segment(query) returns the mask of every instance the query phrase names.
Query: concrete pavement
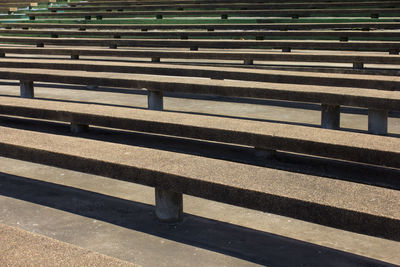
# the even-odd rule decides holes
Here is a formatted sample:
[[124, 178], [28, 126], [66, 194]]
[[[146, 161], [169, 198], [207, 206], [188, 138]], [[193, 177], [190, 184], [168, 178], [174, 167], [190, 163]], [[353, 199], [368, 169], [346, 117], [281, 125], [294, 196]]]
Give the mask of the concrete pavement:
[[0, 265], [3, 266], [111, 266], [130, 267], [139, 266], [120, 260], [94, 252], [63, 242], [41, 235], [16, 228], [0, 224]]

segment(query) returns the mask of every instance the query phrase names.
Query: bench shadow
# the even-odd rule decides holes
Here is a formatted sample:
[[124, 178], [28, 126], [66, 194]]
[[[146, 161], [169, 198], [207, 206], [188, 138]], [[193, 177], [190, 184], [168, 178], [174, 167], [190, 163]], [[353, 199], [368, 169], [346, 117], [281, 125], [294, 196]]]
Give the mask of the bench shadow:
[[23, 177], [0, 173], [0, 195], [44, 206], [109, 223], [129, 229], [219, 253], [266, 266], [316, 266], [395, 266], [390, 264], [350, 253], [321, 246], [289, 238], [224, 222], [210, 219], [189, 214], [185, 214], [185, 218], [182, 223], [175, 225], [162, 224], [157, 221], [153, 212], [154, 206], [75, 188], [31, 179]]
[[[317, 103], [295, 102], [291, 101], [268, 99], [245, 98], [213, 95], [209, 95], [188, 93], [183, 93], [165, 92], [164, 95], [166, 97], [182, 99], [188, 99], [208, 101], [223, 102], [242, 104], [250, 104], [272, 106], [286, 108], [300, 109], [317, 111], [321, 111], [321, 105]], [[49, 83], [35, 83], [36, 87], [65, 89], [81, 91], [89, 91], [126, 94], [147, 95], [147, 91], [142, 89], [110, 88], [112, 87], [91, 87], [90, 90], [87, 86], [77, 85], [55, 84]], [[319, 127], [318, 125], [302, 123], [273, 120], [267, 120], [224, 115], [220, 115], [204, 113], [177, 111], [173, 110], [176, 112], [214, 116], [245, 119], [263, 121], [267, 121], [300, 125]], [[47, 98], [42, 98], [34, 97], [38, 99], [66, 102], [88, 104], [96, 104], [123, 107], [143, 108], [144, 107], [139, 107], [123, 105], [74, 100], [66, 100]], [[349, 114], [368, 115], [368, 109], [353, 107], [341, 106], [340, 113]], [[0, 81], [0, 85], [19, 86], [20, 83], [4, 81]], [[389, 117], [400, 118], [400, 112], [394, 111], [389, 111]], [[12, 97], [10, 95], [0, 94], [0, 96]]]
[[13, 128], [59, 135], [76, 136], [88, 139], [167, 151], [236, 162], [257, 166], [323, 177], [349, 181], [398, 190], [400, 189], [400, 169], [389, 168], [364, 164], [317, 157], [313, 156], [292, 153], [281, 151], [277, 151], [272, 157], [252, 147], [242, 146], [231, 144], [205, 141], [146, 133], [96, 127], [90, 127], [90, 131], [85, 133], [75, 134], [70, 132], [69, 124], [57, 122], [34, 120], [23, 118], [9, 117], [0, 115], [0, 125]]
[[[161, 62], [163, 64], [185, 65], [208, 66], [216, 67], [214, 66], [237, 68], [260, 69], [266, 69], [288, 71], [315, 72], [345, 74], [379, 75], [392, 76], [398, 76], [400, 72], [397, 68], [392, 67], [376, 68], [369, 67], [361, 69], [355, 69], [350, 67], [351, 63], [352, 62], [342, 63], [350, 66], [331, 66], [321, 64], [319, 65], [312, 65], [308, 64], [300, 65], [294, 65], [295, 61], [287, 61], [291, 64], [278, 64], [274, 61], [267, 62], [268, 60], [258, 62], [253, 65], [246, 65], [241, 62], [243, 60], [234, 60], [228, 63], [222, 59], [211, 62], [191, 61], [188, 58], [185, 62], [178, 59], [173, 59], [163, 58]], [[95, 60], [101, 62], [113, 62], [132, 63], [155, 64], [145, 57], [140, 59], [128, 58], [101, 58], [103, 59], [96, 58]], [[41, 60], [42, 59], [70, 60], [69, 56], [59, 57], [40, 55]], [[80, 60], [94, 60], [90, 56], [82, 56]], [[26, 59], [37, 59], [37, 57], [25, 56]], [[21, 57], [7, 56], [7, 58], [19, 58]]]

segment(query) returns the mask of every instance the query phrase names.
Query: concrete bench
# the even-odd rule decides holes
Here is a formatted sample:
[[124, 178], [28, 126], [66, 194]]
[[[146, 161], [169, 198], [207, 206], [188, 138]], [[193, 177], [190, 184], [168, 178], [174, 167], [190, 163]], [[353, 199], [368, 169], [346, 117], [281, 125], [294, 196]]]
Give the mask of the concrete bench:
[[[95, 1], [89, 1], [71, 2], [67, 5], [72, 6], [81, 6], [104, 5], [121, 5], [125, 6], [140, 5], [156, 5], [169, 4], [173, 5], [180, 4], [217, 4], [215, 3], [224, 4], [222, 3], [230, 4], [235, 3], [239, 4], [260, 3], [273, 3], [277, 4], [282, 2], [276, 1], [269, 1], [251, 0], [247, 1], [243, 0], [234, 1], [224, 0], [215, 1], [209, 0], [182, 0], [160, 1], [142, 1], [106, 0], [101, 1], [97, 0]], [[300, 3], [298, 4], [306, 3], [311, 4], [331, 3], [336, 1], [324, 1], [311, 0], [309, 1], [300, 0], [298, 1], [287, 1], [284, 3], [290, 4]], [[376, 2], [378, 1], [364, 0], [347, 0], [343, 1], [337, 1], [341, 3], [353, 3], [372, 2]], [[385, 2], [384, 0], [380, 2]]]
[[0, 34], [25, 35], [51, 36], [53, 38], [57, 38], [63, 36], [84, 37], [88, 37], [92, 36], [97, 37], [102, 37], [121, 38], [125, 37], [146, 38], [161, 38], [165, 39], [178, 38], [182, 39], [197, 38], [214, 38], [218, 37], [220, 39], [249, 38], [254, 38], [258, 40], [263, 40], [273, 38], [294, 39], [307, 37], [307, 40], [330, 39], [334, 38], [341, 41], [357, 40], [357, 39], [377, 41], [378, 40], [387, 40], [388, 38], [392, 38], [400, 39], [399, 32], [397, 31], [311, 31], [233, 31], [160, 31], [115, 31], [98, 31], [100, 30], [92, 31], [48, 29], [44, 30], [6, 29], [0, 29]]
[[71, 123], [71, 130], [76, 133], [80, 126], [82, 131], [90, 126], [97, 126], [182, 137], [248, 146], [269, 151], [283, 151], [363, 163], [381, 166], [400, 168], [400, 139], [393, 137], [385, 137], [367, 134], [337, 131], [326, 129], [258, 121], [181, 113], [97, 105], [92, 105], [45, 100], [4, 97], [0, 97], [0, 114], [6, 115]]
[[165, 16], [197, 16], [212, 15], [219, 16], [223, 19], [228, 19], [228, 17], [243, 16], [283, 17], [291, 17], [295, 19], [301, 17], [308, 17], [324, 15], [334, 15], [342, 17], [349, 17], [360, 16], [373, 18], [398, 16], [400, 13], [400, 8], [376, 8], [372, 9], [289, 9], [285, 10], [281, 9], [271, 10], [273, 9], [257, 10], [207, 10], [175, 11], [168, 10], [154, 11], [136, 11], [114, 12], [32, 12], [27, 12], [26, 15], [32, 20], [38, 17], [57, 17], [61, 18], [80, 17], [90, 20], [93, 16], [100, 20], [107, 17], [116, 18], [130, 16], [154, 16], [159, 19], [161, 19]]
[[26, 22], [22, 23], [8, 23], [4, 22], [0, 26], [7, 28], [30, 28], [34, 29], [39, 28], [52, 29], [50, 28], [63, 29], [77, 29], [84, 30], [88, 29], [107, 30], [140, 30], [144, 31], [151, 30], [181, 30], [186, 29], [195, 30], [205, 30], [209, 31], [220, 30], [301, 30], [324, 29], [348, 30], [357, 29], [365, 30], [384, 29], [400, 29], [400, 22], [348, 22], [326, 23], [259, 23], [251, 24], [247, 23], [239, 24], [231, 24], [233, 23], [223, 24], [85, 24], [79, 23], [73, 24], [65, 23], [30, 23]]
[[62, 11], [98, 11], [102, 10], [113, 11], [136, 10], [173, 9], [183, 10], [186, 9], [203, 9], [208, 10], [221, 8], [228, 9], [240, 9], [244, 10], [249, 9], [249, 10], [260, 9], [294, 9], [298, 8], [302, 9], [319, 8], [341, 8], [345, 7], [358, 8], [391, 8], [400, 7], [400, 3], [397, 1], [383, 1], [359, 2], [355, 1], [346, 3], [336, 2], [314, 3], [217, 3], [197, 3], [195, 4], [183, 3], [147, 4], [138, 4], [130, 3], [130, 5], [117, 5], [113, 4], [105, 5], [101, 5], [95, 4], [77, 7], [68, 7], [64, 6], [60, 7], [49, 7], [48, 10], [53, 12]]
[[[118, 4], [116, 3], [137, 4], [162, 4], [169, 3], [173, 4], [180, 3], [267, 3], [274, 2], [276, 3], [280, 1], [273, 0], [275, 1], [263, 0], [230, 0], [232, 1], [226, 0], [157, 0], [100, 0], [89, 0], [87, 1], [80, 1], [75, 4], [88, 4], [92, 5], [95, 4], [100, 5], [106, 3], [111, 3]], [[304, 3], [304, 2], [308, 3], [331, 2], [336, 2], [331, 0], [291, 0], [285, 2], [290, 3]], [[371, 2], [371, 0], [341, 0], [337, 2]]]
[[15, 7], [0, 6], [0, 12], [5, 12], [10, 14], [17, 11], [19, 9]]
[[356, 41], [350, 42], [328, 41], [309, 41], [277, 40], [181, 40], [159, 39], [131, 39], [87, 38], [57, 38], [35, 37], [12, 37], [0, 36], [0, 43], [25, 44], [32, 44], [42, 48], [46, 45], [61, 45], [66, 46], [70, 45], [77, 46], [107, 46], [114, 49], [121, 46], [130, 47], [175, 47], [188, 48], [191, 50], [197, 50], [200, 48], [244, 49], [257, 48], [281, 49], [286, 52], [290, 52], [293, 49], [306, 49], [329, 50], [366, 51], [385, 51], [391, 54], [399, 54], [400, 48], [400, 42], [382, 41]]
[[16, 1], [8, 0], [5, 2], [0, 3], [0, 7], [6, 7], [10, 8], [9, 12], [14, 12], [18, 11], [19, 8], [24, 8], [28, 7], [30, 9], [36, 7], [38, 7], [40, 3], [45, 3], [49, 4], [55, 2], [56, 2], [56, 0], [38, 1], [33, 2], [31, 1]]
[[[258, 61], [313, 62], [340, 63], [349, 63], [353, 65], [353, 68], [359, 70], [364, 68], [364, 64], [387, 64], [400, 65], [400, 57], [396, 55], [370, 54], [360, 54], [356, 53], [339, 55], [330, 53], [299, 53], [261, 52], [246, 52], [224, 51], [186, 51], [154, 50], [149, 49], [143, 50], [125, 50], [121, 49], [115, 50], [91, 48], [44, 48], [22, 47], [6, 47], [2, 46], [0, 49], [0, 56], [4, 57], [10, 54], [17, 54], [21, 55], [25, 54], [42, 55], [64, 55], [69, 56], [73, 59], [79, 59], [80, 56], [94, 56], [111, 57], [134, 58], [151, 58], [152, 62], [159, 62], [163, 59], [196, 59], [242, 61], [245, 65], [250, 65], [254, 64]], [[391, 72], [387, 69], [379, 70], [374, 69], [373, 74], [384, 73], [394, 73], [391, 75], [399, 75], [398, 71]], [[312, 68], [307, 69], [312, 71]]]
[[301, 102], [316, 103], [322, 104], [321, 121], [322, 128], [336, 129], [340, 128], [340, 105], [365, 108], [369, 109], [368, 120], [368, 128], [370, 133], [385, 135], [387, 131], [388, 111], [400, 111], [400, 93], [396, 91], [388, 91], [358, 88], [320, 86], [312, 85], [300, 85], [280, 83], [268, 83], [231, 80], [206, 80], [202, 78], [165, 76], [103, 72], [99, 73], [62, 70], [46, 70], [45, 75], [42, 69], [22, 69], [0, 68], [0, 79], [19, 80], [21, 84], [21, 96], [27, 98], [33, 98], [34, 94], [33, 81], [72, 84], [105, 86], [140, 89], [144, 88], [148, 90], [149, 106], [153, 106], [157, 109], [162, 109], [163, 104], [163, 92], [206, 94], [235, 97], [245, 97], [263, 99], [274, 99]]
[[159, 220], [169, 222], [176, 222], [181, 220], [183, 216], [182, 194], [185, 194], [304, 220], [328, 226], [399, 241], [400, 239], [398, 228], [400, 221], [400, 212], [398, 206], [400, 199], [400, 191], [391, 189], [297, 173], [209, 158], [139, 147], [92, 140], [85, 138], [72, 137], [0, 127], [0, 156], [6, 157], [88, 173], [155, 187], [156, 197], [155, 213]]
[[65, 70], [75, 70], [95, 72], [134, 73], [157, 75], [209, 78], [223, 80], [225, 79], [232, 80], [276, 83], [314, 85], [341, 87], [350, 87], [394, 91], [400, 91], [400, 78], [391, 76], [350, 75], [331, 73], [305, 72], [287, 71], [268, 69], [257, 69], [205, 66], [189, 66], [169, 64], [157, 64], [126, 62], [107, 62], [88, 60], [74, 61], [70, 61], [51, 59], [30, 59], [28, 63], [25, 58], [0, 58], [0, 67], [7, 68], [29, 68], [42, 69]]
[[[87, 138], [71, 137], [0, 127], [0, 156], [8, 157], [148, 185], [156, 188], [156, 215], [161, 221], [176, 222], [181, 220], [183, 211], [182, 193], [240, 206], [278, 214], [329, 226], [400, 241], [398, 226], [400, 222], [400, 194], [398, 190], [352, 182], [332, 179], [323, 176], [307, 175], [294, 171], [286, 171], [178, 153], [91, 140]], [[3, 114], [21, 116], [26, 113], [35, 118], [69, 121], [75, 130], [90, 125], [154, 132], [162, 134], [173, 134], [185, 137], [238, 144], [273, 150], [280, 150], [365, 163], [400, 168], [400, 152], [397, 138], [393, 138], [284, 125], [182, 114], [172, 114], [150, 111], [104, 107], [89, 109], [88, 106], [30, 100], [0, 97], [0, 108]], [[352, 89], [335, 86], [300, 85], [249, 81], [210, 80], [195, 78], [193, 73], [201, 71], [208, 75], [242, 75], [254, 79], [261, 77], [278, 80], [299, 77], [294, 74], [283, 76], [277, 72], [266, 75], [256, 70], [247, 73], [243, 70], [235, 70], [180, 67], [179, 72], [188, 74], [188, 78], [154, 75], [143, 75], [143, 68], [150, 72], [152, 66], [142, 67], [140, 74], [105, 72], [101, 73], [65, 70], [37, 68], [13, 69], [9, 66], [19, 62], [3, 60], [7, 67], [0, 68], [0, 79], [20, 80], [22, 97], [34, 97], [34, 81], [74, 84], [91, 84], [128, 88], [147, 88], [149, 109], [163, 110], [163, 92], [176, 92], [273, 99], [318, 103], [323, 104], [322, 116], [323, 128], [338, 128], [340, 113], [339, 105], [348, 105], [370, 109], [370, 132], [384, 134], [387, 129], [387, 110], [400, 110], [400, 92], [357, 88]], [[332, 75], [323, 78], [304, 75], [310, 81], [346, 83], [346, 78]], [[384, 51], [398, 51], [387, 43], [382, 42]], [[397, 87], [397, 81], [381, 79], [381, 83], [391, 84]], [[169, 72], [174, 71], [160, 65], [158, 70]], [[357, 82], [373, 85], [360, 78]], [[27, 64], [37, 64], [41, 62], [33, 61]]]

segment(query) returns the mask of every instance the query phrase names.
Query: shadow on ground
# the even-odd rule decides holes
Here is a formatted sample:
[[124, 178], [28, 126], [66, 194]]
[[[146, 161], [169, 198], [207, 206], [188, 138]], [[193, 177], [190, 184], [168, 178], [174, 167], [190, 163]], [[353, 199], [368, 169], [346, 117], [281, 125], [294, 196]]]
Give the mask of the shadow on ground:
[[360, 256], [296, 240], [223, 222], [187, 214], [183, 222], [176, 225], [170, 225], [157, 222], [153, 213], [153, 206], [66, 186], [0, 173], [0, 195], [29, 202], [102, 221], [137, 231], [227, 255], [251, 262], [268, 266], [394, 266], [389, 264]]

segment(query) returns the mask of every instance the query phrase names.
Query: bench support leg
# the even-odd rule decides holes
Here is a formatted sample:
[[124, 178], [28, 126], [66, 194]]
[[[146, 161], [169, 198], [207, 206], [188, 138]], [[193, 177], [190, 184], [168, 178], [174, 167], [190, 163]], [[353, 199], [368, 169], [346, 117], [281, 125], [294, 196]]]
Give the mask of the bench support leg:
[[322, 107], [321, 114], [321, 126], [322, 128], [331, 129], [339, 129], [340, 127], [340, 106], [338, 105], [334, 105], [322, 104], [321, 109]]
[[362, 62], [353, 62], [353, 69], [363, 69], [364, 67], [364, 63]]
[[154, 91], [148, 90], [148, 109], [153, 110], [163, 110], [163, 93], [160, 91]]
[[379, 110], [369, 109], [368, 112], [368, 132], [373, 134], [382, 135], [387, 135], [388, 131], [388, 111], [386, 110]]
[[151, 62], [156, 63], [160, 63], [160, 57], [152, 57], [151, 60]]
[[253, 65], [254, 63], [253, 59], [245, 59], [244, 61], [244, 65]]
[[87, 132], [89, 128], [89, 125], [73, 123], [71, 123], [70, 127], [70, 131], [75, 134], [80, 133]]
[[182, 194], [170, 191], [165, 190], [160, 188], [155, 188], [155, 212], [157, 219], [163, 222], [175, 223], [181, 221], [183, 216], [183, 198]]
[[34, 92], [33, 81], [20, 81], [20, 96], [23, 98], [34, 98]]
[[266, 148], [259, 147], [255, 147], [255, 153], [256, 157], [261, 158], [272, 159], [274, 158], [276, 154], [276, 150], [274, 150]]

